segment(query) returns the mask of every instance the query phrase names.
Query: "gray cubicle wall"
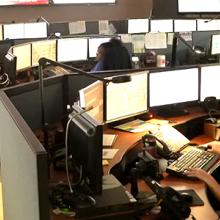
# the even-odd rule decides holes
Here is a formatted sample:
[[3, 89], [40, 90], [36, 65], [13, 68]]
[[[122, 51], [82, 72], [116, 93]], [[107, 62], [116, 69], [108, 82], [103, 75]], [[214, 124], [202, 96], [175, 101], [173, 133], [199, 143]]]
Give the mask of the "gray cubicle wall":
[[3, 208], [4, 220], [49, 220], [49, 207], [48, 184], [47, 161], [47, 153], [24, 120], [4, 92], [0, 90], [0, 144], [1, 166], [2, 195], [3, 201]]
[[[42, 114], [40, 93], [39, 84], [39, 80], [36, 81], [22, 84], [4, 89], [5, 92], [27, 123], [33, 130], [37, 129], [42, 127]], [[64, 75], [52, 77], [44, 80], [44, 99], [45, 121], [47, 123], [52, 123], [60, 120], [64, 114], [64, 100], [65, 94], [64, 87], [65, 89], [64, 82]]]
[[[53, 123], [58, 122], [66, 117], [67, 111], [67, 105], [73, 105], [74, 102], [78, 101], [78, 91], [83, 88], [96, 81], [97, 80], [89, 77], [77, 74], [69, 74], [67, 75], [60, 75], [51, 77], [44, 79], [44, 99], [45, 121], [47, 123]], [[2, 90], [7, 94], [7, 95], [16, 108], [32, 130], [42, 128], [42, 114], [40, 93], [39, 86], [39, 80], [33, 82], [21, 84], [16, 86], [9, 87]], [[110, 71], [104, 71], [96, 74], [102, 77], [107, 77], [131, 73], [138, 71], [139, 70], [132, 70]]]

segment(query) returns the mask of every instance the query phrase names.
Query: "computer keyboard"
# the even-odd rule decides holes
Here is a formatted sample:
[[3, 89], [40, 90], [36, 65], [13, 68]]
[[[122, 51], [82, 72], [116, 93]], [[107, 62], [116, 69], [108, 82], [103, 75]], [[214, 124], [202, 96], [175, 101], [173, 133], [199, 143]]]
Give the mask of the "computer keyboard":
[[210, 152], [199, 149], [195, 147], [193, 147], [187, 152], [182, 155], [176, 160], [171, 163], [167, 168], [166, 170], [169, 174], [177, 176], [186, 176], [185, 173], [186, 169], [189, 168], [200, 168], [206, 171], [207, 171], [219, 160], [219, 156], [216, 155]]

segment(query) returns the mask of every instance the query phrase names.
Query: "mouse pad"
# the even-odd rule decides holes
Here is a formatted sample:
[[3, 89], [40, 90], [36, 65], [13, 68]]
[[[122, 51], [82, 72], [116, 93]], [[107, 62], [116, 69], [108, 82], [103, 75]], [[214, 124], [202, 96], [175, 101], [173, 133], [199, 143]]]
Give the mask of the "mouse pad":
[[192, 196], [192, 204], [189, 205], [191, 206], [203, 206], [204, 204], [203, 200], [202, 200], [196, 192], [192, 189], [189, 189], [185, 190], [178, 190], [179, 193], [187, 193]]

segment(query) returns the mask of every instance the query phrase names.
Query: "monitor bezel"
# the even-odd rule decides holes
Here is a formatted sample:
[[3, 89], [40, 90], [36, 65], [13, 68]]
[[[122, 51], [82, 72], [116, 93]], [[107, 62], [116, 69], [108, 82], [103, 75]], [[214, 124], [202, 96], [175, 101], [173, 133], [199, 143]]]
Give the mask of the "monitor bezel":
[[[199, 84], [200, 78], [200, 69], [198, 65], [193, 65], [189, 66], [184, 66], [172, 68], [168, 67], [167, 68], [155, 69], [149, 72], [148, 77], [149, 77], [148, 84], [149, 82], [148, 89], [148, 106], [149, 110], [153, 110], [162, 108], [167, 107], [174, 106], [178, 106], [183, 107], [194, 104], [199, 103], [200, 91], [200, 82]], [[197, 68], [198, 70], [198, 98], [194, 100], [181, 102], [167, 104], [159, 105], [154, 106], [156, 105], [151, 106], [150, 103], [150, 75], [156, 73], [160, 72], [175, 71], [189, 69], [194, 69], [192, 68]]]
[[[72, 156], [73, 165], [77, 167], [73, 167], [73, 171], [80, 170], [80, 165], [82, 165], [82, 178], [87, 189], [87, 193], [93, 195], [98, 195], [102, 193], [102, 183], [103, 169], [102, 165], [103, 129], [103, 125], [99, 123], [95, 120], [89, 115], [85, 112], [80, 114], [84, 110], [77, 105], [73, 105], [73, 111], [70, 116], [68, 117], [72, 117], [71, 115], [78, 114], [77, 116], [73, 118], [69, 125], [68, 130], [68, 137], [67, 142], [68, 150]], [[83, 146], [81, 145], [76, 147], [73, 143], [76, 143], [74, 138], [76, 138], [74, 131], [77, 131], [74, 129], [80, 129], [80, 132], [77, 133], [77, 138], [83, 133], [87, 139], [87, 146]], [[94, 134], [92, 135], [86, 134], [86, 132], [82, 130], [81, 125], [86, 129], [92, 127]], [[73, 173], [73, 179], [75, 180], [74, 174], [77, 176], [81, 174]], [[82, 154], [84, 152], [88, 153], [88, 155]], [[72, 137], [73, 138], [73, 142], [69, 139]], [[76, 142], [81, 141], [77, 139]]]

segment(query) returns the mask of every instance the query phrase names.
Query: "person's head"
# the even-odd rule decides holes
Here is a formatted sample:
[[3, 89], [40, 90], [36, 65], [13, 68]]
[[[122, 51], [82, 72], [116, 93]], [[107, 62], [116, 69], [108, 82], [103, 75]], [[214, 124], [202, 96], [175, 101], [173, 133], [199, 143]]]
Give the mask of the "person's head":
[[112, 46], [119, 46], [119, 47], [123, 46], [123, 44], [121, 40], [117, 38], [111, 38], [109, 42], [110, 42], [114, 45]]
[[100, 44], [97, 50], [96, 57], [96, 61], [100, 61], [102, 58], [103, 60], [108, 51], [112, 46], [112, 43], [110, 42], [106, 42], [101, 44]]

